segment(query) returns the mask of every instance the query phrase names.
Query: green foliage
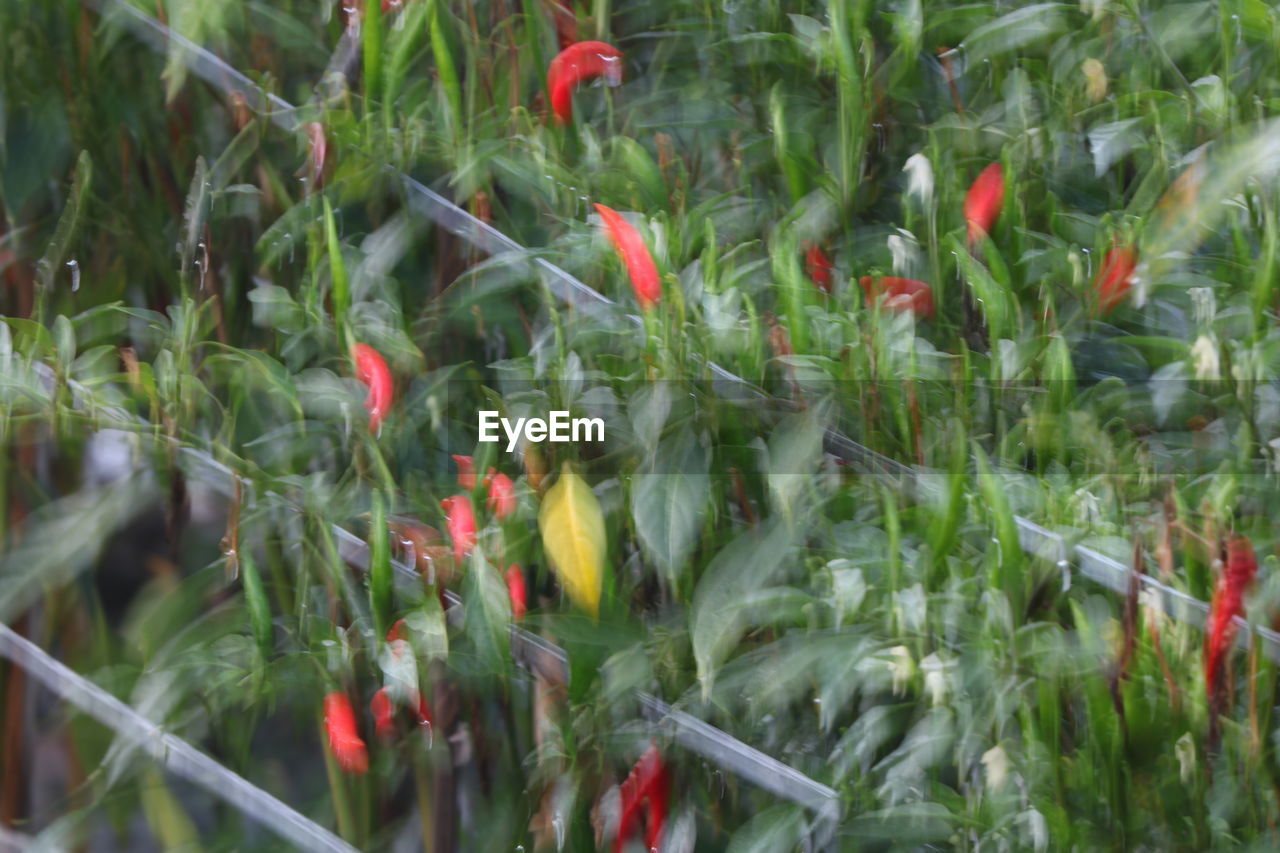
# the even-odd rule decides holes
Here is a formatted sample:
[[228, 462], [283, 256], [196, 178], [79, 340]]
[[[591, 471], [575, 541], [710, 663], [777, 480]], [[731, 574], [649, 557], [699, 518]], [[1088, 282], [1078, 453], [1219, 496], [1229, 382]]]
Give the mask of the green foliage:
[[[673, 782], [669, 826], [691, 826], [699, 849], [789, 850], [817, 837], [834, 849], [1274, 847], [1280, 774], [1272, 660], [1258, 653], [1231, 658], [1234, 688], [1215, 715], [1204, 692], [1203, 635], [1148, 596], [1127, 602], [1023, 548], [1022, 516], [1132, 564], [1177, 591], [1207, 600], [1218, 582], [1217, 548], [1228, 529], [1250, 535], [1263, 564], [1245, 615], [1265, 625], [1274, 611], [1280, 340], [1276, 319], [1279, 21], [1266, 2], [1026, 4], [811, 2], [521, 4], [427, 0], [349, 4], [166, 1], [135, 4], [180, 34], [146, 50], [121, 8], [58, 3], [0, 5], [0, 436], [6, 530], [0, 565], [0, 619], [19, 619], [74, 669], [361, 847], [385, 849], [417, 822], [433, 846], [446, 811], [469, 802], [458, 849], [593, 845], [592, 809], [633, 764], [651, 731], [635, 725], [634, 691], [651, 692], [838, 791], [835, 824], [708, 765], [657, 733]], [[197, 807], [86, 718], [71, 718], [72, 750], [91, 781], [29, 827], [66, 847], [142, 813], [159, 843], [241, 847], [242, 818]], [[579, 38], [608, 38], [624, 52], [622, 79], [580, 84], [568, 124], [551, 117], [546, 74], [560, 37], [556, 15]], [[514, 419], [561, 409], [606, 420], [605, 442], [474, 449], [480, 408]], [[663, 279], [663, 301], [643, 316], [591, 204], [609, 204], [639, 228]], [[350, 694], [371, 759], [366, 776], [346, 777], [319, 733], [320, 702], [333, 689]], [[1003, 207], [989, 235], [970, 247], [962, 209], [972, 178], [993, 161], [1004, 165]], [[525, 628], [567, 652], [569, 679], [511, 649], [511, 565], [529, 585]], [[358, 340], [380, 352], [392, 373], [393, 404], [373, 430], [349, 349]], [[864, 275], [928, 282], [937, 310], [925, 320], [863, 291]], [[831, 456], [836, 431], [918, 472], [918, 477], [867, 477]], [[1135, 251], [1132, 285], [1109, 313], [1099, 308], [1105, 254], [1117, 246]], [[574, 515], [552, 478], [573, 463], [575, 506], [591, 505], [590, 537], [539, 526], [539, 517]], [[461, 493], [475, 506], [475, 546], [460, 556], [440, 501]], [[376, 736], [368, 704], [381, 687], [395, 699], [393, 731]], [[486, 258], [474, 242], [488, 226], [529, 248]], [[127, 475], [96, 475], [101, 443], [118, 438]], [[511, 513], [490, 502], [489, 469], [514, 481]], [[566, 295], [549, 262], [616, 304]], [[482, 224], [443, 212], [401, 172], [442, 193]], [[832, 260], [829, 293], [805, 265], [812, 245]], [[459, 485], [452, 454], [475, 454], [477, 482]], [[112, 556], [121, 541], [160, 540], [153, 553]], [[416, 720], [418, 691], [436, 712], [431, 726]], [[268, 111], [257, 87], [296, 105]], [[194, 43], [249, 75], [232, 78]], [[464, 598], [446, 616], [442, 589]]]

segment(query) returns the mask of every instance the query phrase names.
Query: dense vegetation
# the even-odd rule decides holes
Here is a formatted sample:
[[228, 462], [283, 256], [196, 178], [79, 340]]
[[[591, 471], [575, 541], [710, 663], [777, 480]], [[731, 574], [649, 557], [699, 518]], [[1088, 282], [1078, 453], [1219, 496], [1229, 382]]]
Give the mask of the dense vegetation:
[[[1233, 655], [1233, 615], [1267, 626], [1280, 608], [1274, 516], [1280, 505], [1280, 335], [1277, 320], [1280, 10], [1262, 0], [1041, 3], [528, 0], [370, 2], [138, 0], [131, 5], [248, 75], [241, 79], [112, 2], [0, 2], [0, 399], [1, 619], [104, 689], [361, 849], [493, 850], [613, 847], [617, 836], [669, 850], [919, 849], [1275, 848], [1280, 796], [1275, 662], [1258, 636]], [[270, 829], [178, 780], [6, 664], [1, 670], [0, 822], [58, 846], [277, 847]], [[645, 723], [638, 694], [652, 694], [836, 790], [836, 824], [701, 757]], [[1114, 593], [1019, 544], [1020, 515], [1212, 605], [1208, 631], [1166, 612], [1158, 595]], [[478, 444], [479, 410], [516, 418], [562, 410], [605, 419], [604, 443]], [[568, 668], [540, 667], [508, 642], [510, 621], [566, 651]], [[869, 467], [860, 446], [895, 461]]]

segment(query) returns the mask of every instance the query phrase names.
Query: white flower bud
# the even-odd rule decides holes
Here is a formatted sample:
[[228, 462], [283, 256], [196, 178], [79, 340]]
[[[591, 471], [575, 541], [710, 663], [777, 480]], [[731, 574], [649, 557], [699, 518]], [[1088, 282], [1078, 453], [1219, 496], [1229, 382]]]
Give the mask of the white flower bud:
[[1190, 732], [1185, 732], [1175, 744], [1175, 755], [1178, 761], [1181, 781], [1185, 784], [1189, 784], [1192, 780], [1196, 769], [1196, 751], [1195, 744]]
[[996, 745], [984, 753], [981, 760], [985, 770], [987, 787], [992, 791], [997, 791], [1002, 787], [1008, 776], [1010, 765], [1009, 759], [1007, 754], [1000, 745]]
[[950, 663], [941, 659], [937, 653], [932, 653], [920, 662], [920, 668], [924, 675], [924, 682], [925, 692], [930, 696], [932, 705], [936, 707], [945, 703], [949, 692], [949, 682], [948, 671]]
[[1220, 378], [1220, 361], [1217, 345], [1209, 335], [1201, 334], [1197, 338], [1192, 347], [1191, 352], [1195, 375], [1198, 380], [1216, 380]]
[[933, 193], [933, 172], [929, 159], [922, 153], [916, 153], [907, 159], [903, 170], [908, 176], [908, 184], [907, 191], [908, 195], [919, 199], [922, 204], [926, 206], [931, 202]]
[[886, 664], [892, 674], [893, 691], [895, 695], [902, 695], [908, 682], [914, 673], [915, 668], [914, 661], [909, 650], [905, 646], [899, 645], [888, 650], [889, 658]]
[[1108, 82], [1105, 68], [1101, 62], [1094, 58], [1086, 58], [1082, 64], [1082, 72], [1086, 79], [1086, 92], [1090, 102], [1096, 104], [1106, 97], [1108, 86]]
[[1197, 326], [1207, 326], [1211, 324], [1216, 314], [1216, 297], [1212, 288], [1204, 287], [1192, 287], [1187, 290], [1192, 302], [1194, 320]]
[[899, 276], [915, 277], [920, 261], [920, 253], [918, 244], [913, 234], [909, 231], [899, 228], [896, 234], [890, 235], [887, 239], [887, 246], [891, 254], [894, 273]]

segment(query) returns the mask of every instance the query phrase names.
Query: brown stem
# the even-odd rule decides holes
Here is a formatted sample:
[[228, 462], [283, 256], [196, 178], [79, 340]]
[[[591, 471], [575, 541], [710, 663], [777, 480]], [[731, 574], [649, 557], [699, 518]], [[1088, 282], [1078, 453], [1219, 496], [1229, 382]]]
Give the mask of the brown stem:
[[1156, 614], [1152, 613], [1148, 617], [1147, 623], [1149, 632], [1166, 685], [1170, 695], [1171, 706], [1175, 712], [1180, 710], [1180, 695], [1170, 667], [1162, 648], [1158, 626], [1156, 622]]
[[757, 518], [751, 507], [745, 488], [745, 486], [741, 472], [736, 468], [731, 468], [730, 472], [732, 479], [736, 498], [743, 513], [749, 524], [754, 526], [757, 522]]
[[[4, 722], [2, 757], [0, 764], [0, 825], [14, 827], [24, 813], [26, 805], [24, 794], [26, 790], [23, 755], [24, 715], [26, 679], [25, 671], [15, 663], [6, 667], [3, 723]], [[18, 634], [26, 636], [27, 620], [25, 613], [12, 626]]]

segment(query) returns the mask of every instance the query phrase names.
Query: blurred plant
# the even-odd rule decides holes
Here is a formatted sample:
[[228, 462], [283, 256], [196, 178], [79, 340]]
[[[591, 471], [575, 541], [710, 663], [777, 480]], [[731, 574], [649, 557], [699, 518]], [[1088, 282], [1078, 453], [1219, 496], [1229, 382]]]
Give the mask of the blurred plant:
[[[132, 12], [54, 3], [1, 7], [0, 276], [5, 536], [0, 611], [79, 671], [363, 848], [388, 848], [413, 831], [433, 850], [592, 845], [590, 808], [653, 734], [634, 723], [636, 690], [654, 694], [838, 791], [839, 815], [818, 817], [664, 742], [627, 777], [701, 780], [650, 799], [645, 841], [681, 848], [1204, 848], [1276, 845], [1275, 663], [1262, 653], [1231, 657], [1235, 614], [1263, 623], [1273, 616], [1277, 405], [1275, 12], [1262, 4], [890, 4], [538, 3], [144, 3], [175, 30], [152, 58], [123, 30]], [[69, 718], [67, 796], [49, 803], [21, 769], [57, 723], [4, 711], [0, 813], [78, 845], [104, 820], [123, 839], [139, 812], [159, 839], [185, 839], [179, 808], [222, 846], [253, 845], [235, 816], [162, 795], [96, 722]], [[566, 409], [608, 419], [604, 443], [521, 445], [510, 460], [475, 445], [474, 410], [523, 417]], [[1113, 597], [1040, 552], [1028, 518], [1134, 568], [1134, 582]], [[324, 694], [370, 698], [371, 745], [339, 707], [327, 726], [330, 785], [311, 733]], [[594, 250], [593, 208], [627, 270], [643, 325], [602, 301], [617, 266]], [[646, 798], [617, 787], [618, 845], [635, 841]], [[1214, 600], [1206, 641], [1181, 621], [1175, 594]], [[1227, 528], [1259, 546], [1215, 577], [1215, 546]], [[882, 475], [863, 478], [829, 453], [847, 439], [890, 458], [856, 457]], [[546, 649], [512, 655], [509, 621], [566, 653], [563, 673]], [[20, 680], [5, 672], [6, 708], [25, 708]], [[244, 497], [226, 503], [207, 486], [234, 478]], [[211, 65], [219, 56], [251, 75], [239, 78]], [[441, 737], [401, 737], [406, 721]], [[363, 402], [373, 435], [352, 426]], [[618, 98], [581, 85], [602, 77]]]

